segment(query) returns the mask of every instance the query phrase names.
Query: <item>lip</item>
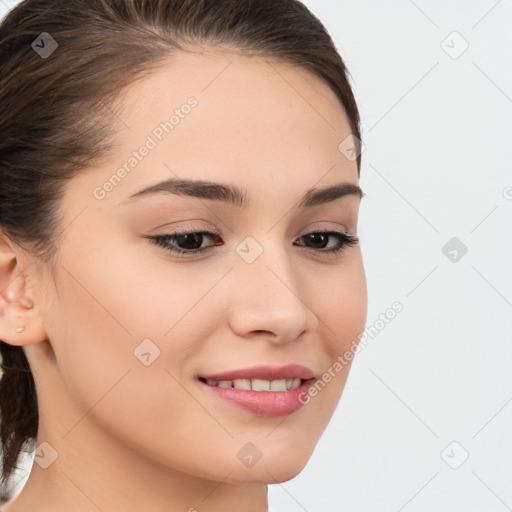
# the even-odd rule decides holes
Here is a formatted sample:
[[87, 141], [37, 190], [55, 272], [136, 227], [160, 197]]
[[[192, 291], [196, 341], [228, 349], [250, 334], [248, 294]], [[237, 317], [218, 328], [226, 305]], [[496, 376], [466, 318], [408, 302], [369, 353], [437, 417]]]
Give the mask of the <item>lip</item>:
[[254, 379], [270, 380], [297, 379], [305, 380], [314, 378], [314, 374], [312, 370], [304, 366], [296, 364], [290, 364], [282, 366], [273, 366], [267, 365], [248, 368], [209, 375], [202, 375], [199, 377], [206, 379], [217, 380]]
[[[305, 405], [299, 398], [306, 394], [309, 387], [315, 382], [313, 371], [303, 366], [293, 364], [279, 367], [261, 366], [198, 377], [200, 384], [206, 391], [223, 400], [237, 407], [262, 417], [275, 417], [286, 416], [296, 411]], [[278, 380], [298, 378], [302, 380], [301, 384], [295, 389], [283, 391], [263, 391], [243, 390], [232, 388], [225, 388], [208, 385], [205, 380], [231, 380], [244, 379]]]

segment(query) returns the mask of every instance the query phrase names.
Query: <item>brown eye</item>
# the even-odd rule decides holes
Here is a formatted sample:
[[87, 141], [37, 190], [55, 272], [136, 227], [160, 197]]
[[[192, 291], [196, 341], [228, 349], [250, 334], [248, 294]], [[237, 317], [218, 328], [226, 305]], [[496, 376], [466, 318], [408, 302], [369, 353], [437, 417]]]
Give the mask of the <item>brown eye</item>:
[[[148, 237], [153, 243], [172, 253], [187, 255], [192, 255], [204, 252], [216, 246], [223, 244], [220, 233], [208, 231], [181, 231], [164, 235]], [[294, 244], [322, 253], [341, 253], [346, 246], [358, 245], [359, 241], [358, 237], [350, 234], [337, 231], [316, 231], [302, 236], [297, 240], [304, 240], [305, 244]], [[206, 238], [216, 242], [211, 245], [203, 247]], [[334, 246], [329, 247], [329, 242], [333, 238], [336, 242]]]
[[222, 243], [216, 243], [206, 247], [202, 247], [204, 241], [208, 238], [212, 240], [221, 241], [219, 234], [215, 232], [203, 231], [190, 231], [186, 232], [177, 232], [169, 234], [149, 237], [153, 243], [171, 252], [182, 254], [194, 254], [203, 252], [217, 245], [222, 245]]
[[[302, 236], [299, 240], [304, 239], [307, 247], [325, 253], [339, 253], [347, 246], [357, 245], [359, 242], [359, 238], [353, 235], [336, 231], [317, 231]], [[334, 238], [337, 240], [337, 244], [333, 247], [326, 249], [330, 238]]]

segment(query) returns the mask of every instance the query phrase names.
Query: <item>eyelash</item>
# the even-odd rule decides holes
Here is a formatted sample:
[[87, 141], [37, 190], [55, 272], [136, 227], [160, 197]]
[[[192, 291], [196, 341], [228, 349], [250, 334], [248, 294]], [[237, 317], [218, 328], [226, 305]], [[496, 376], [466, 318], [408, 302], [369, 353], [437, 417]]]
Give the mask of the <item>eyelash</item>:
[[[206, 236], [212, 239], [216, 237], [220, 238], [220, 234], [217, 230], [207, 231], [196, 231], [185, 228], [166, 235], [150, 236], [146, 237], [154, 244], [170, 252], [187, 255], [192, 255], [205, 252], [205, 251], [221, 244], [216, 245], [200, 249], [185, 250], [180, 248], [172, 247], [169, 242], [171, 240], [176, 241], [176, 238], [192, 234]], [[310, 235], [321, 234], [333, 236], [338, 239], [339, 245], [333, 249], [326, 249], [328, 250], [305, 248], [325, 254], [339, 254], [343, 252], [346, 247], [357, 245], [360, 241], [357, 236], [339, 231], [333, 230], [319, 230], [302, 235], [299, 239], [303, 238]]]

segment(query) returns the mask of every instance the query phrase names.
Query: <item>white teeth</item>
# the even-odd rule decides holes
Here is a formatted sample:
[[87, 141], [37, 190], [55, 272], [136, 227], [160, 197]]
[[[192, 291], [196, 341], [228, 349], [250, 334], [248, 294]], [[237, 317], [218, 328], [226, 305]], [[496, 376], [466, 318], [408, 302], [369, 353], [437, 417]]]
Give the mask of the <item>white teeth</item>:
[[271, 382], [267, 380], [253, 379], [252, 380], [252, 390], [257, 391], [268, 391], [270, 390]]
[[251, 380], [249, 379], [237, 379], [233, 381], [233, 387], [237, 389], [250, 390], [251, 390]]
[[236, 379], [232, 381], [219, 381], [211, 379], [207, 379], [207, 385], [225, 388], [232, 388], [243, 390], [266, 391], [284, 391], [294, 389], [300, 386], [301, 382], [301, 379], [283, 379], [270, 381], [261, 379]]
[[282, 379], [284, 380], [274, 380], [270, 382], [270, 390], [275, 391], [286, 391], [287, 389], [287, 384], [286, 380]]

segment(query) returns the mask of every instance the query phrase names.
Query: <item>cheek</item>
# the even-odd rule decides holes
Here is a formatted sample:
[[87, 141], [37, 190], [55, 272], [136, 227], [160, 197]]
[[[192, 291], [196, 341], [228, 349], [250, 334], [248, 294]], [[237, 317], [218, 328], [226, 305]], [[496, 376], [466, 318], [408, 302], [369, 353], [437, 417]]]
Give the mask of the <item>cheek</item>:
[[364, 330], [367, 317], [367, 289], [365, 275], [361, 257], [354, 257], [338, 270], [335, 277], [332, 272], [324, 278], [315, 280], [315, 302], [314, 311], [318, 311], [321, 327], [325, 336], [325, 344], [332, 362], [352, 346], [355, 351], [354, 344], [358, 343], [361, 334]]
[[[322, 355], [321, 373], [318, 380], [310, 390], [308, 404], [312, 415], [310, 427], [317, 430], [318, 437], [328, 423], [338, 403], [344, 388], [358, 343], [365, 326], [367, 315], [367, 293], [366, 280], [362, 260], [358, 251], [353, 251], [350, 258], [346, 258], [343, 264], [336, 270], [326, 268], [323, 272], [316, 272], [314, 281], [309, 281], [311, 308], [319, 318], [318, 332], [315, 337], [318, 341], [318, 350]], [[303, 400], [308, 400], [306, 395]]]
[[[70, 437], [86, 436], [94, 426], [101, 425], [101, 430], [109, 433], [122, 442], [163, 462], [173, 460], [175, 465], [185, 468], [196, 439], [205, 438], [205, 431], [217, 432], [219, 427], [191, 397], [183, 385], [186, 379], [187, 363], [201, 340], [207, 339], [216, 318], [206, 318], [200, 306], [197, 313], [192, 307], [212, 285], [204, 282], [185, 298], [175, 290], [191, 288], [177, 277], [171, 290], [164, 283], [153, 280], [151, 287], [144, 272], [128, 272], [120, 266], [108, 266], [104, 263], [100, 270], [106, 273], [102, 276], [78, 265], [66, 267], [75, 279], [65, 272], [60, 276], [58, 290], [51, 313], [48, 334], [54, 348], [60, 377], [67, 391], [68, 401], [61, 395], [57, 398], [61, 403], [63, 430], [73, 429]], [[192, 440], [177, 444], [175, 439]], [[74, 409], [68, 410], [71, 402]]]
[[[149, 264], [137, 255], [116, 255], [113, 246], [102, 250], [88, 250], [88, 259], [70, 258], [64, 261], [56, 280], [57, 287], [50, 303], [54, 304], [47, 314], [49, 338], [54, 349], [59, 370], [74, 399], [87, 411], [110, 389], [118, 401], [107, 400], [118, 417], [131, 412], [148, 408], [148, 417], [158, 418], [159, 412], [172, 414], [172, 410], [184, 410], [190, 406], [190, 400], [174, 379], [181, 381], [191, 358], [200, 351], [201, 342], [212, 336], [212, 327], [219, 322], [219, 315], [212, 308], [212, 299], [208, 297], [208, 292], [219, 278], [210, 271], [192, 280], [187, 272], [173, 272], [172, 277], [164, 264]], [[172, 397], [172, 408], [169, 409], [169, 397]]]

